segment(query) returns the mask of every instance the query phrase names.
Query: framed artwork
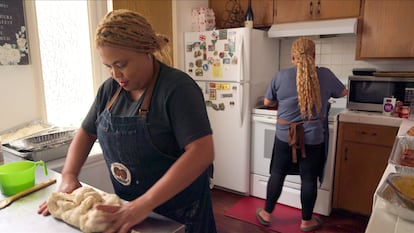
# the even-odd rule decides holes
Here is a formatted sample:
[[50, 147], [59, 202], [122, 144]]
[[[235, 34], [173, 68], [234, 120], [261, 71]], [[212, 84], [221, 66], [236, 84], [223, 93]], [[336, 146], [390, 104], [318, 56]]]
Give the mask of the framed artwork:
[[24, 8], [24, 0], [0, 0], [0, 65], [25, 65], [29, 64], [29, 53], [26, 29], [25, 15]]

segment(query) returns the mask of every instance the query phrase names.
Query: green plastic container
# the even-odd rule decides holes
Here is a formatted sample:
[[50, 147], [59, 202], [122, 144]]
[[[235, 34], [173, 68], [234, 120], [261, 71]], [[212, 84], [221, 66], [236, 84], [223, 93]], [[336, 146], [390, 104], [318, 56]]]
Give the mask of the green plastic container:
[[44, 175], [48, 175], [45, 161], [35, 161], [37, 162], [29, 161], [17, 161], [19, 162], [14, 162], [6, 164], [0, 166], [0, 189], [3, 194], [7, 196], [13, 195], [20, 192], [28, 189], [34, 186], [35, 182], [35, 175], [37, 166], [43, 166], [44, 170]]

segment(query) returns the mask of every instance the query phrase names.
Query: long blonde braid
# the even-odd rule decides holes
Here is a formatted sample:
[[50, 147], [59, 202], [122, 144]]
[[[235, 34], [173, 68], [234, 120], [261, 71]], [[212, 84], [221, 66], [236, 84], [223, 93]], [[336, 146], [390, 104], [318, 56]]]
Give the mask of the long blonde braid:
[[171, 66], [171, 58], [169, 54], [169, 48], [168, 44], [169, 40], [166, 36], [160, 34], [156, 34], [152, 27], [144, 17], [138, 13], [130, 10], [122, 9], [115, 10], [106, 14], [97, 27], [95, 35], [95, 43], [97, 47], [107, 45], [129, 48], [142, 53], [149, 53], [154, 54], [155, 58]]
[[303, 38], [299, 38], [293, 42], [291, 50], [292, 56], [294, 57], [297, 67], [296, 81], [298, 96], [298, 102], [300, 109], [301, 114], [304, 119], [310, 119], [313, 115], [312, 109], [315, 107], [317, 115], [319, 115], [321, 111], [321, 106], [320, 87], [315, 64], [315, 45], [313, 41], [309, 39]]

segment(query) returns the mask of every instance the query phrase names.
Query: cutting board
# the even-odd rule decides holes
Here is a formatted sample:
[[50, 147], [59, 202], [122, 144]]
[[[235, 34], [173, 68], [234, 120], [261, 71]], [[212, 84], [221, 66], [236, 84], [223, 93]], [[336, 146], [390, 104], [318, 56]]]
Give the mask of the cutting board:
[[414, 71], [410, 71], [408, 72], [374, 72], [373, 74], [374, 76], [385, 77], [414, 77]]

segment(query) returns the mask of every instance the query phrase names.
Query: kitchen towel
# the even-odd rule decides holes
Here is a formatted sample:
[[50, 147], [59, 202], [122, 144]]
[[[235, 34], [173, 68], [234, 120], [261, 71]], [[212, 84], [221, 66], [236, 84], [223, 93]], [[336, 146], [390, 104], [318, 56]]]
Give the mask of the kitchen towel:
[[267, 228], [273, 231], [281, 233], [303, 233], [299, 228], [301, 220], [301, 210], [296, 208], [291, 207], [281, 204], [277, 203], [275, 210], [272, 214], [272, 218], [271, 225], [267, 227], [261, 225], [257, 219], [255, 214], [257, 208], [263, 208], [264, 206], [265, 200], [257, 198], [251, 196], [240, 198], [240, 200], [234, 205], [225, 212], [225, 216], [231, 217], [239, 220]]

